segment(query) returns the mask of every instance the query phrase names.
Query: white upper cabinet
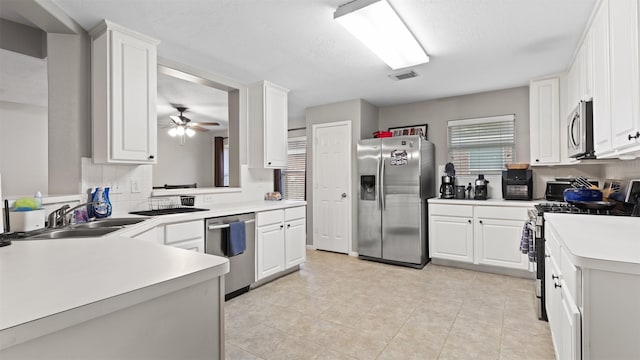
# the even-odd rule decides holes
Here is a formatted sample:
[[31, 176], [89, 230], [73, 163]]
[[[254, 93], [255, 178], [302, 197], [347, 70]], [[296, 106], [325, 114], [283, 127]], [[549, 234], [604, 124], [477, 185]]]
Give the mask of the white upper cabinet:
[[560, 101], [559, 94], [559, 79], [557, 78], [535, 81], [530, 82], [530, 153], [532, 165], [547, 165], [560, 163], [560, 132], [559, 105]]
[[157, 63], [156, 54], [157, 40], [127, 29], [107, 21], [103, 21], [90, 32], [92, 39], [92, 141], [94, 163], [157, 163], [157, 117], [156, 113], [157, 81]]
[[640, 85], [638, 55], [638, 0], [614, 0], [609, 2], [609, 21], [610, 99], [611, 119], [612, 147], [620, 153], [640, 152]]
[[288, 117], [288, 90], [282, 87], [269, 82], [263, 81], [251, 86], [249, 96], [249, 129], [250, 139], [249, 166], [253, 168], [287, 168], [287, 139]]
[[593, 105], [594, 145], [596, 156], [599, 157], [612, 151], [611, 134], [610, 102], [609, 87], [610, 89], [609, 69], [609, 21], [608, 0], [604, 0], [594, 16], [590, 32], [592, 42], [593, 54]]

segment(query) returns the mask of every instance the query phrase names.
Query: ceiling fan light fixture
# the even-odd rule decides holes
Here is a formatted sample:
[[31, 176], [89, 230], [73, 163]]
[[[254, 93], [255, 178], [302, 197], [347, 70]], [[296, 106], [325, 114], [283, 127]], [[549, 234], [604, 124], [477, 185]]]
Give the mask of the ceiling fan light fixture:
[[177, 135], [177, 131], [176, 127], [173, 127], [168, 130], [168, 134], [172, 137], [178, 136]]
[[176, 134], [179, 136], [183, 136], [185, 133], [185, 128], [182, 126], [177, 126], [176, 129]]
[[190, 128], [186, 128], [185, 133], [188, 137], [192, 137], [194, 136], [196, 132], [192, 129]]
[[429, 62], [429, 57], [420, 44], [410, 31], [396, 12], [386, 0], [355, 0], [340, 6], [334, 13], [334, 19], [343, 26], [364, 44], [389, 66], [394, 70]]

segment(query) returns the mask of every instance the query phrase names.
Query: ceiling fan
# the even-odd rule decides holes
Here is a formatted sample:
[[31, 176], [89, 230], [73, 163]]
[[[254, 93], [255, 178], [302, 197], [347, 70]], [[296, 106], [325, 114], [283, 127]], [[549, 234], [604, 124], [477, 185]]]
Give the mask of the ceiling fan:
[[173, 137], [180, 136], [182, 137], [182, 141], [184, 141], [184, 135], [187, 135], [189, 137], [193, 137], [196, 131], [202, 132], [206, 132], [211, 131], [203, 126], [217, 126], [221, 125], [217, 122], [202, 122], [196, 123], [187, 117], [183, 115], [189, 108], [182, 106], [174, 106], [176, 110], [181, 114], [177, 115], [169, 115], [172, 122], [172, 127], [169, 129], [168, 134]]

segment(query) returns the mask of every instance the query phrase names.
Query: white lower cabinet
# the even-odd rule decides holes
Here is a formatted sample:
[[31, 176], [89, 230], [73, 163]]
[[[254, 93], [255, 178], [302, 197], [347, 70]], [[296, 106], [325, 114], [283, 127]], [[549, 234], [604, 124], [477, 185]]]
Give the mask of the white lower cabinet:
[[256, 213], [256, 279], [261, 280], [269, 276], [274, 275], [300, 264], [306, 260], [306, 206], [297, 207]]
[[488, 206], [429, 204], [429, 251], [432, 258], [508, 268], [530, 270], [530, 264], [526, 255], [520, 252], [520, 243], [523, 226], [527, 218], [527, 208], [523, 207], [499, 206]]
[[259, 280], [271, 275], [281, 272], [285, 269], [284, 252], [284, 225], [281, 223], [270, 225], [257, 227], [256, 231], [257, 237], [256, 241], [257, 247], [257, 274], [256, 278]]
[[474, 239], [477, 246], [477, 260], [478, 264], [489, 265], [527, 270], [529, 269], [529, 262], [526, 254], [522, 254], [519, 250], [519, 246], [523, 228], [524, 220], [485, 219], [480, 217], [475, 225]]
[[430, 226], [429, 249], [431, 257], [471, 263], [473, 262], [473, 226], [472, 219], [464, 217], [444, 216], [430, 215]]
[[186, 222], [170, 224], [164, 226], [164, 243], [171, 246], [203, 253], [205, 252], [204, 220], [195, 220]]

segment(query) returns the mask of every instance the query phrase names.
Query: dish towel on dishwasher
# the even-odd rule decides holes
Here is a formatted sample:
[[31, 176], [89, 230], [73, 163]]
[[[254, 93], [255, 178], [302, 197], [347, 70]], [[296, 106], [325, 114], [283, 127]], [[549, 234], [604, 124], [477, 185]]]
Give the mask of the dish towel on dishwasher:
[[227, 248], [228, 250], [226, 255], [230, 257], [238, 255], [242, 253], [246, 250], [246, 245], [245, 222], [243, 221], [237, 221], [229, 224], [228, 238]]
[[527, 221], [523, 228], [520, 246], [520, 249], [523, 254], [528, 254], [529, 262], [536, 262], [536, 255], [533, 230], [531, 228], [532, 225], [531, 222]]

